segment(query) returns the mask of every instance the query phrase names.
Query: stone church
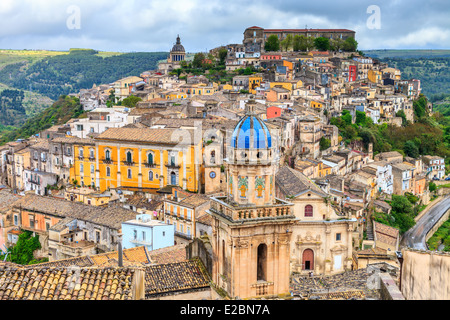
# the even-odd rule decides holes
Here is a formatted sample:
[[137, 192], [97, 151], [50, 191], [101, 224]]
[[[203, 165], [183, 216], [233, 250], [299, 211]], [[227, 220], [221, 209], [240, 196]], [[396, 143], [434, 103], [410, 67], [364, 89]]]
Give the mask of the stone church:
[[212, 233], [211, 244], [213, 252], [212, 280], [218, 287], [223, 289], [233, 298], [244, 298], [288, 294], [291, 272], [326, 274], [342, 272], [351, 266], [352, 248], [353, 219], [338, 215], [327, 201], [326, 194], [299, 172], [287, 167], [278, 168], [280, 161], [274, 141], [265, 123], [257, 115], [254, 110], [256, 103], [250, 99], [246, 106], [246, 114], [238, 123], [233, 132], [225, 161], [227, 165], [227, 191], [225, 196], [211, 198], [211, 207], [208, 212], [212, 218]]

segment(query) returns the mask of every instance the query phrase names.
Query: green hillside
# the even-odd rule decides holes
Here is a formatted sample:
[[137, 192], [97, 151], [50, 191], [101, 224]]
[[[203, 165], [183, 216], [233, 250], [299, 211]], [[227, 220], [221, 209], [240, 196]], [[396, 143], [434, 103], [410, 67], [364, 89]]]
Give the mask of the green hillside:
[[61, 95], [66, 95], [72, 93], [78, 93], [80, 89], [90, 88], [95, 84], [103, 84], [110, 83], [127, 76], [138, 75], [144, 71], [156, 69], [158, 61], [167, 57], [167, 53], [160, 52], [152, 53], [103, 53], [88, 49], [73, 49], [67, 54], [61, 54], [28, 60], [23, 59], [23, 54], [19, 55], [20, 59], [10, 58], [9, 64], [4, 64], [0, 71], [0, 82], [14, 88], [36, 92], [55, 100]]
[[52, 106], [40, 112], [36, 115], [27, 120], [25, 124], [18, 128], [9, 128], [0, 125], [0, 142], [1, 144], [21, 138], [27, 138], [49, 128], [54, 125], [60, 125], [64, 124], [71, 119], [79, 117], [84, 112], [78, 98], [70, 96], [61, 96], [58, 100], [54, 102]]

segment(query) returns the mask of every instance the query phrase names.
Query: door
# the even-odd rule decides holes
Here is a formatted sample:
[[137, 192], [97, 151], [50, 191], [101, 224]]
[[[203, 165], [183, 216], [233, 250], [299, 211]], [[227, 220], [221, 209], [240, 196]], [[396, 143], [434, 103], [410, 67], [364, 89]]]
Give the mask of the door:
[[176, 185], [176, 175], [173, 171], [171, 174], [171, 185]]
[[342, 256], [340, 255], [336, 255], [338, 256], [334, 256], [334, 270], [340, 270], [342, 266]]
[[314, 270], [314, 254], [312, 250], [310, 249], [306, 249], [303, 253], [303, 270]]

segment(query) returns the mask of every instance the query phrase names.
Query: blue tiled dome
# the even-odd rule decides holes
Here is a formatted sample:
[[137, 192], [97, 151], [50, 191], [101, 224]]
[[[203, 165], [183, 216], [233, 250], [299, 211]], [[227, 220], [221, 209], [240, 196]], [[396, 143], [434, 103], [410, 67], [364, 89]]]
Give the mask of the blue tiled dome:
[[266, 125], [262, 120], [257, 117], [253, 115], [247, 115], [240, 120], [233, 132], [231, 142], [231, 147], [239, 149], [266, 149], [272, 147], [272, 139], [269, 131]]

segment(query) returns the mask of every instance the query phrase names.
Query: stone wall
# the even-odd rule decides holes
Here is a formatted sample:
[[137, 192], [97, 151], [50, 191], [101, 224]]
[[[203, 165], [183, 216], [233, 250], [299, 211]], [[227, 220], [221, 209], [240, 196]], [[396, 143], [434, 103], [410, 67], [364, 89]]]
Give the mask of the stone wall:
[[401, 281], [401, 291], [407, 300], [450, 300], [450, 254], [446, 253], [416, 250], [410, 249], [402, 249], [403, 261]]
[[195, 238], [186, 248], [187, 259], [191, 259], [195, 257], [199, 257], [206, 269], [210, 276], [212, 273], [212, 268], [213, 262], [212, 260], [213, 256], [211, 244], [206, 239], [204, 240], [197, 238]]
[[394, 280], [389, 273], [380, 273], [379, 277], [380, 279], [380, 296], [381, 300], [405, 300], [405, 299]]

